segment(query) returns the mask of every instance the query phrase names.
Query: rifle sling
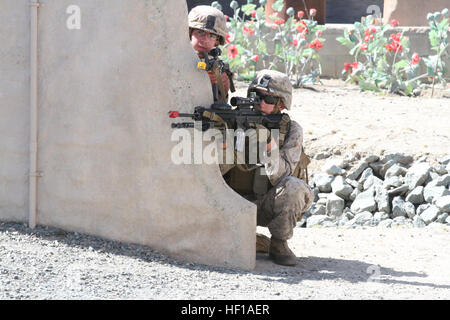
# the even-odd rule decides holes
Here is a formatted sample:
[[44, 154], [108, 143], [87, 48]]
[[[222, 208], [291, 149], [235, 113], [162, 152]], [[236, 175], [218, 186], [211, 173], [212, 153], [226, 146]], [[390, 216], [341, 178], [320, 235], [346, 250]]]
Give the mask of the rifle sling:
[[220, 95], [220, 97], [218, 97], [218, 101], [221, 103], [226, 103], [227, 92], [225, 92], [225, 88], [223, 84], [222, 79], [219, 68], [216, 61], [213, 67], [213, 71], [215, 75], [217, 82], [218, 87]]

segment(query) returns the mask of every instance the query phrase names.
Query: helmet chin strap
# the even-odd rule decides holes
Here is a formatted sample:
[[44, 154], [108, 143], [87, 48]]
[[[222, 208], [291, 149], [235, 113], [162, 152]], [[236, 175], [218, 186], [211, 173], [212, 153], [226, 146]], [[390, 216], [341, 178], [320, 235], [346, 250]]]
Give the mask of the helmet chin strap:
[[284, 108], [283, 104], [282, 106], [282, 102], [280, 99], [279, 101], [275, 106], [271, 114], [277, 114], [281, 112]]

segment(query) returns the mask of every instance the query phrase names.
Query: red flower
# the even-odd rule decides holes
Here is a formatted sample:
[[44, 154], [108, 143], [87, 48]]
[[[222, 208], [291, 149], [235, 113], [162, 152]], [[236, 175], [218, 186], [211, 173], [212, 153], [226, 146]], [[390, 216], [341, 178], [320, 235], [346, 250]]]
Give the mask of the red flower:
[[285, 22], [285, 20], [283, 19], [279, 19], [273, 22], [278, 25], [283, 25]]
[[249, 28], [244, 26], [243, 28], [243, 32], [246, 34], [251, 35], [253, 35], [255, 32], [253, 28]]
[[394, 41], [396, 42], [400, 42], [401, 38], [401, 33], [397, 33], [395, 34], [391, 34], [390, 38]]
[[371, 33], [370, 29], [366, 29], [364, 34], [367, 38], [368, 35], [369, 37]]
[[259, 60], [259, 56], [257, 55], [255, 55], [251, 57], [251, 61], [252, 60], [256, 62]]
[[360, 48], [362, 50], [367, 50], [368, 48], [367, 44], [365, 43], [361, 45]]
[[310, 16], [315, 16], [317, 12], [317, 10], [313, 8], [311, 9], [310, 10]]
[[391, 34], [390, 39], [392, 40], [390, 44], [385, 45], [385, 47], [387, 50], [388, 51], [393, 51], [397, 52], [402, 51], [403, 48], [400, 42], [402, 34], [401, 33], [397, 33], [395, 34]]
[[323, 44], [317, 39], [316, 39], [308, 45], [309, 48], [313, 48], [317, 50], [320, 50], [323, 46]]
[[364, 40], [365, 42], [369, 42], [370, 38], [370, 36], [365, 36]]
[[387, 50], [388, 51], [393, 51], [397, 52], [402, 51], [403, 47], [402, 46], [399, 42], [394, 42], [394, 41], [389, 44], [385, 45], [385, 47]]
[[306, 23], [304, 21], [300, 21], [297, 25], [296, 28], [299, 33], [308, 32], [308, 28], [306, 28]]
[[413, 53], [411, 63], [410, 61], [411, 65], [417, 65], [421, 59], [418, 54], [419, 53]]
[[228, 33], [227, 32], [226, 39], [226, 43], [230, 43], [230, 39], [231, 35]]
[[352, 73], [352, 65], [350, 63], [346, 62], [345, 64], [344, 62], [344, 69], [346, 73]]
[[318, 40], [316, 40], [316, 49], [319, 50], [323, 47], [323, 44]]
[[390, 24], [391, 24], [392, 27], [395, 27], [399, 25], [399, 24], [398, 20], [394, 19], [393, 19]]
[[238, 50], [236, 46], [235, 45], [232, 45], [228, 46], [228, 57], [232, 59], [234, 59], [237, 55], [238, 54]]
[[298, 42], [295, 38], [292, 43], [295, 47], [298, 45]]
[[397, 45], [394, 47], [394, 51], [397, 52], [403, 51], [401, 50], [403, 49], [402, 45]]
[[305, 12], [303, 11], [298, 11], [297, 15], [299, 19], [302, 19], [305, 14]]
[[377, 31], [378, 30], [374, 27], [372, 27], [371, 30], [372, 33], [376, 33]]
[[251, 11], [251, 15], [254, 19], [257, 13], [257, 11], [255, 10], [253, 10]]
[[351, 64], [347, 62], [347, 63], [344, 64], [344, 69], [346, 73], [351, 73], [349, 74], [353, 73], [353, 69], [357, 69], [358, 67], [358, 63], [356, 62], [354, 62]]
[[322, 34], [322, 30], [319, 30], [316, 32], [317, 36], [321, 36]]

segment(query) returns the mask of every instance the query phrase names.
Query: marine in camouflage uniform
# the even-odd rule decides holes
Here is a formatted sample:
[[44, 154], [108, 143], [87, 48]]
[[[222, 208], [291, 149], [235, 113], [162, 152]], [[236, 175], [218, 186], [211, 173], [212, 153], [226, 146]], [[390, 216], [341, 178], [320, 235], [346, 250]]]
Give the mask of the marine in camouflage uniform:
[[[227, 33], [226, 19], [223, 13], [219, 10], [213, 7], [205, 5], [200, 5], [191, 9], [188, 16], [189, 30], [189, 37], [194, 50], [200, 59], [205, 59], [209, 52], [220, 45], [224, 45]], [[218, 86], [218, 94], [217, 99], [222, 102], [226, 102], [228, 96], [228, 92], [230, 88], [230, 80], [228, 74], [225, 72], [218, 72], [209, 71], [208, 74], [212, 84]]]
[[[263, 168], [247, 172], [240, 170], [238, 166], [231, 164], [220, 165], [221, 172], [229, 185], [237, 192], [250, 201], [254, 202], [257, 206], [257, 226], [268, 227], [271, 234], [269, 250], [269, 256], [275, 263], [288, 266], [296, 265], [297, 261], [295, 254], [289, 248], [287, 242], [293, 235], [293, 230], [297, 222], [313, 202], [314, 195], [301, 173], [301, 167], [304, 160], [303, 147], [303, 129], [296, 121], [290, 120], [289, 116], [285, 113], [283, 125], [280, 129], [280, 136], [279, 147], [275, 144], [270, 150], [271, 155], [278, 148], [278, 157], [267, 157]], [[271, 70], [261, 70], [249, 87], [248, 92], [249, 97], [252, 91], [262, 95], [266, 94], [280, 98], [271, 113], [280, 113], [283, 108], [290, 109], [292, 97], [292, 86], [289, 79], [285, 74]]]

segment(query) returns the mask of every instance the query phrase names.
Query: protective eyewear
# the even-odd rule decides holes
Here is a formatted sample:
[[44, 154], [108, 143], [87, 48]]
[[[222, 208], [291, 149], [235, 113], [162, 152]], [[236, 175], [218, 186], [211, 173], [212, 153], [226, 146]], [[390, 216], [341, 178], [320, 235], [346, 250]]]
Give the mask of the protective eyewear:
[[267, 104], [275, 105], [279, 102], [280, 98], [278, 97], [273, 96], [264, 94], [259, 92], [256, 92], [256, 95], [261, 99]]
[[197, 29], [195, 29], [194, 32], [195, 33], [197, 37], [201, 38], [203, 37], [207, 37], [212, 40], [218, 40], [218, 36], [214, 34], [207, 32], [203, 30]]

